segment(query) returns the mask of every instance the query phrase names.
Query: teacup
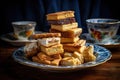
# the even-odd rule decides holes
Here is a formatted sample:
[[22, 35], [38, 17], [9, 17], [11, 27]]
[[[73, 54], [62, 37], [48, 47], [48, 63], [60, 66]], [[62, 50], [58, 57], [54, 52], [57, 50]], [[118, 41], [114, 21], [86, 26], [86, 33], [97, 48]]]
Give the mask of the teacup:
[[120, 21], [116, 19], [112, 19], [100, 18], [95, 18], [93, 19], [88, 19], [86, 20], [88, 31], [93, 39], [94, 39], [96, 43], [109, 43], [116, 34], [117, 34], [120, 23]]
[[36, 22], [34, 21], [14, 21], [16, 22], [12, 22], [12, 24], [14, 31], [14, 36], [19, 40], [28, 40], [31, 35], [34, 34], [35, 30]]

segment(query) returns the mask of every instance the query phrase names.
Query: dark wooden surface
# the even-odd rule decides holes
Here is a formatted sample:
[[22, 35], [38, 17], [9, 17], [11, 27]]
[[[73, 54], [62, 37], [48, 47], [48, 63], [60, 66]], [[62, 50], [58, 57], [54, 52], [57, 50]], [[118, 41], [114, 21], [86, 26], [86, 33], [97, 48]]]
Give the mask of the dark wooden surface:
[[11, 56], [14, 50], [15, 50], [20, 47], [18, 47], [12, 46], [4, 42], [0, 41], [0, 80], [58, 80], [56, 79], [61, 80], [61, 79], [64, 80], [120, 80], [120, 48], [113, 49], [109, 49], [112, 53], [112, 58], [108, 61], [107, 62], [94, 67], [89, 68], [73, 72], [65, 73], [57, 73], [49, 72], [45, 72], [39, 69], [33, 68], [26, 66], [20, 64], [14, 61]]

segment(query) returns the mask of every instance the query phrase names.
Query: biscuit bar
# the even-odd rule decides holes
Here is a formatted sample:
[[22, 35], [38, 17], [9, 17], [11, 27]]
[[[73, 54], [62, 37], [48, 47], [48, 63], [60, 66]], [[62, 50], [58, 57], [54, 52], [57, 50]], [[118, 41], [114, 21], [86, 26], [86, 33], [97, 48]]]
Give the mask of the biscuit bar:
[[40, 46], [42, 52], [46, 53], [47, 55], [51, 55], [63, 53], [64, 52], [63, 45], [61, 44], [57, 44], [59, 45], [55, 45], [50, 47]]
[[65, 51], [72, 52], [76, 51], [82, 53], [84, 53], [82, 52], [86, 49], [86, 45], [84, 44], [86, 44], [86, 40], [78, 40], [77, 42], [73, 43], [63, 44], [63, 47]]
[[38, 39], [51, 37], [61, 37], [61, 34], [59, 33], [41, 33], [39, 34], [33, 34], [32, 37], [34, 39]]
[[84, 59], [83, 54], [80, 53], [75, 51], [73, 54], [73, 57], [78, 58], [80, 62], [80, 64], [84, 63]]
[[50, 29], [50, 32], [57, 33], [55, 32], [61, 33], [61, 37], [70, 38], [72, 38], [78, 36], [82, 33], [82, 28], [72, 28], [74, 29], [70, 29], [66, 31], [59, 31], [54, 29]]
[[60, 25], [74, 23], [72, 22], [76, 22], [75, 18], [73, 16], [72, 18], [68, 18], [57, 20], [48, 20], [48, 24]]
[[30, 57], [36, 55], [34, 54], [38, 54], [36, 53], [41, 50], [39, 48], [37, 42], [32, 42], [34, 43], [29, 43], [24, 46], [24, 50], [26, 57]]
[[60, 61], [62, 58], [60, 54], [55, 54], [51, 56], [48, 55], [42, 52], [40, 52], [36, 55], [38, 56], [33, 56], [32, 59], [33, 61], [45, 64], [58, 66]]
[[65, 38], [61, 37], [61, 43], [74, 43], [78, 41], [79, 39], [78, 35], [77, 37], [71, 38]]
[[38, 56], [32, 56], [32, 61], [40, 63], [42, 63], [39, 58]]
[[84, 63], [84, 59], [83, 54], [82, 54], [78, 52], [74, 51], [75, 52], [64, 52], [63, 58], [67, 57], [71, 57], [78, 58], [80, 62], [80, 64]]
[[71, 47], [69, 46], [74, 47], [85, 46], [86, 42], [87, 41], [83, 39], [79, 39], [77, 42], [73, 43], [68, 43], [62, 45], [64, 46], [66, 46]]
[[39, 44], [43, 46], [48, 47], [55, 45], [60, 44], [60, 37], [48, 37], [50, 38], [46, 38], [38, 39], [38, 44]]
[[51, 29], [54, 29], [60, 31], [66, 31], [73, 28], [77, 28], [78, 27], [78, 23], [76, 22], [73, 23], [61, 25], [55, 25], [51, 24]]
[[58, 20], [67, 18], [74, 17], [74, 11], [59, 11], [61, 12], [50, 13], [46, 15], [48, 21], [49, 20]]
[[86, 46], [75, 46], [77, 47], [71, 46], [63, 46], [64, 50], [64, 51], [71, 52], [78, 51], [76, 52], [83, 53], [86, 48]]
[[83, 54], [85, 61], [86, 62], [88, 62], [96, 60], [96, 56], [94, 54], [94, 46], [92, 45], [88, 46], [87, 46]]
[[65, 57], [64, 59], [63, 57], [60, 63], [62, 66], [71, 66], [80, 64], [80, 62], [78, 58], [70, 57]]

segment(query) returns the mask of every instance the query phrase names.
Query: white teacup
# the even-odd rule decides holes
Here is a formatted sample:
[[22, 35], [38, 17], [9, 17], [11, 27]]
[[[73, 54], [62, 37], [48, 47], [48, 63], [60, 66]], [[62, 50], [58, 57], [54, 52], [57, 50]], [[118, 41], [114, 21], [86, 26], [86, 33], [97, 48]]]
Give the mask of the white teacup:
[[28, 40], [31, 35], [34, 34], [35, 30], [36, 22], [32, 21], [14, 21], [16, 22], [12, 22], [13, 30], [14, 28], [14, 33], [15, 37], [19, 40]]

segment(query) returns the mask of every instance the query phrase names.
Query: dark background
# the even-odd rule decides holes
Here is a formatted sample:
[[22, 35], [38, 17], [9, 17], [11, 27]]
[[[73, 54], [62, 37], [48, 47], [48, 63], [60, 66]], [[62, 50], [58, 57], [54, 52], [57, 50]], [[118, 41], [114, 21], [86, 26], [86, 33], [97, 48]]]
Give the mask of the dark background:
[[[87, 29], [85, 20], [89, 18], [109, 18], [116, 19], [120, 20], [120, 9], [119, 0], [4, 0], [4, 3], [2, 0], [0, 3], [0, 34], [4, 34], [10, 32], [14, 31], [13, 30], [11, 23], [11, 22], [15, 21], [26, 20], [36, 21], [37, 23], [37, 25], [35, 29], [38, 31], [45, 31], [45, 32], [49, 30], [50, 26], [51, 25], [48, 25], [46, 18], [46, 14], [59, 11], [68, 10], [74, 10], [75, 12], [75, 16], [77, 23], [78, 21], [79, 27], [83, 28], [83, 33], [88, 32]], [[118, 34], [120, 34], [120, 30], [119, 28]]]

